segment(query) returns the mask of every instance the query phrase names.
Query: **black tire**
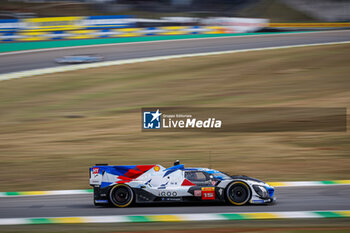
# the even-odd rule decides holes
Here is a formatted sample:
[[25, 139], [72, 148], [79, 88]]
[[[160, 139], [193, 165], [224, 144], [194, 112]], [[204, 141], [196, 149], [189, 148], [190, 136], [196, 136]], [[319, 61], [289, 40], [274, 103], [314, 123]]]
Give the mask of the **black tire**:
[[248, 185], [245, 183], [241, 181], [235, 181], [230, 184], [229, 185], [226, 190], [226, 198], [229, 203], [233, 205], [243, 205], [247, 203], [250, 200], [251, 196], [251, 191]]
[[132, 203], [134, 199], [134, 194], [132, 190], [128, 185], [122, 184], [118, 184], [113, 187], [112, 188], [110, 191], [109, 197], [112, 204], [117, 207], [121, 208], [130, 206]]

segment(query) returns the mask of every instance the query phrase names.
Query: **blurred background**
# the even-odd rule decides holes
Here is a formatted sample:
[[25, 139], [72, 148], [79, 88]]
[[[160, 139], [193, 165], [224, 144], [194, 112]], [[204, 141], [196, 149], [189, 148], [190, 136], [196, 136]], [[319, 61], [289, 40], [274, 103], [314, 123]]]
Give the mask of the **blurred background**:
[[130, 14], [142, 17], [157, 18], [164, 16], [181, 16], [202, 17], [206, 16], [227, 17], [250, 17], [267, 18], [274, 22], [282, 22], [286, 21], [291, 22], [314, 22], [321, 21], [338, 22], [350, 20], [349, 16], [350, 4], [348, 0], [142, 0], [49, 0], [3, 0], [0, 7], [1, 11], [0, 17], [7, 19], [11, 18], [40, 17], [67, 16], [105, 15], [116, 14]]
[[[346, 184], [350, 177], [350, 138], [348, 132], [274, 132], [266, 133], [142, 132], [140, 113], [142, 107], [214, 107], [223, 108], [246, 107], [291, 107], [348, 108], [350, 101], [350, 52], [350, 1], [346, 0], [74, 0], [1, 0], [0, 5], [0, 195], [17, 195], [24, 191], [43, 190], [90, 189], [88, 168], [97, 163], [107, 163], [111, 165], [158, 164], [168, 167], [178, 158], [187, 167], [210, 167], [234, 175], [245, 175], [258, 178], [268, 182], [293, 181], [322, 181], [343, 180]], [[45, 197], [41, 203], [41, 196], [24, 199], [0, 199], [0, 219], [14, 216], [35, 217], [84, 215], [93, 208], [91, 196], [78, 195], [74, 197]], [[277, 197], [282, 199], [281, 205], [271, 206], [271, 210], [319, 210], [325, 208], [334, 210], [349, 208], [349, 186], [338, 186], [334, 192], [334, 187], [277, 189]], [[287, 46], [330, 42], [341, 43], [324, 45], [181, 58], [67, 71], [68, 65], [161, 56], [210, 52], [223, 52], [242, 49], [259, 49], [274, 46]], [[322, 223], [333, 228], [325, 228], [324, 232], [349, 232], [349, 222], [329, 222]], [[271, 123], [271, 118], [257, 115], [249, 118], [251, 125], [267, 122]], [[142, 231], [143, 225], [126, 225], [119, 229]], [[60, 227], [61, 231], [77, 230], [83, 232], [89, 227], [78, 225], [74, 228]], [[32, 69], [55, 68], [41, 75], [35, 75]], [[114, 214], [114, 210], [100, 209], [98, 215]], [[151, 209], [136, 209], [136, 214], [153, 213]], [[221, 211], [223, 207], [209, 207], [208, 211]], [[21, 232], [26, 228], [5, 229]], [[90, 231], [100, 231], [99, 224]], [[115, 231], [115, 224], [105, 230]], [[231, 232], [233, 225], [227, 225], [227, 232]], [[249, 209], [255, 211], [265, 211], [266, 205], [262, 209]], [[306, 230], [293, 228], [290, 232]], [[282, 227], [290, 227], [288, 220]], [[319, 226], [319, 222], [313, 222], [311, 226]], [[48, 230], [44, 227], [30, 230]], [[168, 228], [160, 224], [155, 227]], [[306, 201], [296, 205], [301, 199]], [[178, 224], [171, 227], [177, 230]], [[317, 233], [324, 229], [316, 228]], [[277, 226], [273, 221], [270, 226]]]
[[343, 0], [219, 0], [149, 0], [145, 1], [127, 0], [95, 0], [65, 1], [3, 0], [0, 6], [0, 40], [5, 42], [16, 41], [32, 41], [97, 38], [112, 38], [154, 35], [214, 34], [227, 33], [269, 32], [284, 31], [303, 31], [333, 29], [342, 29], [350, 27], [349, 20], [350, 2]]
[[[343, 133], [323, 134], [284, 133], [280, 134], [211, 134], [165, 133], [143, 134], [139, 127], [139, 108], [147, 106], [228, 107], [344, 107], [348, 106], [347, 53], [348, 45], [338, 45], [334, 47], [310, 48], [298, 48], [288, 51], [268, 51], [255, 54], [213, 56], [148, 63], [51, 74], [49, 79], [43, 77], [5, 81], [0, 83], [2, 90], [0, 94], [0, 124], [2, 128], [0, 146], [1, 168], [0, 175], [8, 178], [1, 181], [3, 190], [30, 190], [89, 187], [85, 171], [91, 164], [107, 162], [111, 164], [158, 163], [169, 165], [176, 159], [181, 159], [189, 166], [197, 165], [208, 166], [208, 153], [214, 155], [213, 167], [235, 174], [239, 173], [273, 181], [286, 180], [316, 180], [341, 179], [350, 172], [348, 165], [349, 139]], [[29, 49], [66, 46], [75, 41], [79, 41], [74, 45], [95, 44], [94, 39], [133, 41], [146, 37], [155, 40], [234, 35], [241, 33], [292, 32], [346, 29], [350, 27], [350, 1], [339, 0], [114, 0], [59, 1], [43, 0], [2, 0], [0, 7], [0, 50], [6, 52]], [[167, 55], [167, 46], [176, 54], [190, 52], [192, 48], [197, 52], [221, 50], [229, 50], [231, 45], [235, 48], [261, 46], [278, 43], [296, 43], [292, 38], [272, 39], [269, 43], [262, 37], [254, 41], [246, 41], [231, 39], [217, 41], [202, 45], [198, 43], [160, 46], [147, 44], [133, 45], [123, 48], [82, 50], [99, 55], [76, 58], [62, 56], [82, 53], [79, 49], [15, 55], [0, 57], [2, 64], [0, 70], [3, 74], [37, 68], [60, 67], [57, 63], [79, 63], [147, 56], [154, 56], [154, 51]], [[317, 42], [323, 38], [323, 34], [315, 34], [312, 39]], [[274, 164], [277, 169], [265, 170], [266, 164]], [[61, 182], [62, 178], [70, 179], [68, 183]], [[302, 34], [297, 41], [305, 40]], [[20, 169], [23, 173], [12, 175]], [[336, 39], [338, 35], [330, 32]]]

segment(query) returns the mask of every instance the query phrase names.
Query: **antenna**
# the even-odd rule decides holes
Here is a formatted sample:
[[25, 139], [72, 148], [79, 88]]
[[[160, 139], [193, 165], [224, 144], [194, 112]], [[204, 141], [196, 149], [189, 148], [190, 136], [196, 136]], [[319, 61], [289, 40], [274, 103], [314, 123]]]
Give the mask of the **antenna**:
[[211, 151], [209, 151], [209, 169], [211, 169]]

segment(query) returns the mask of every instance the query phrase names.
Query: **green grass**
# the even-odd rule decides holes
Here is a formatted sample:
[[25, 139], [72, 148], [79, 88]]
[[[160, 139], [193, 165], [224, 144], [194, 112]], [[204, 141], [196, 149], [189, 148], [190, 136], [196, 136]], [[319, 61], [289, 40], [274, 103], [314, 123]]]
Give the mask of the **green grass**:
[[[169, 167], [175, 159], [180, 159], [187, 166], [208, 167], [208, 154], [212, 154], [212, 167], [233, 174], [242, 174], [260, 178], [269, 181], [349, 179], [350, 169], [348, 165], [350, 161], [349, 133], [222, 133], [216, 134], [179, 132], [141, 133], [140, 107], [152, 106], [231, 107], [348, 107], [350, 102], [349, 59], [349, 45], [310, 47], [180, 59], [99, 68], [32, 77], [0, 82], [0, 161], [1, 191], [43, 190], [52, 189], [76, 189], [88, 187], [88, 167], [96, 163], [122, 164], [149, 164], [158, 163]], [[262, 120], [257, 116], [256, 121]]]

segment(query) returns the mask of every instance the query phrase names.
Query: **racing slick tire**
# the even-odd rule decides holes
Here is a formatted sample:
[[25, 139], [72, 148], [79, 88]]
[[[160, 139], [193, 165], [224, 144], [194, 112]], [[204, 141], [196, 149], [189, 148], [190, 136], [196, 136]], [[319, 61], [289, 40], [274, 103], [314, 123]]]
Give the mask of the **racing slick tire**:
[[128, 185], [124, 184], [118, 184], [114, 186], [113, 186], [110, 191], [109, 196], [111, 203], [115, 206], [121, 208], [130, 206], [133, 202], [134, 198], [134, 193], [133, 191]]
[[229, 185], [226, 190], [226, 199], [230, 204], [235, 205], [243, 205], [247, 203], [250, 200], [251, 196], [251, 191], [248, 185], [245, 183], [241, 181], [235, 181], [230, 184]]

